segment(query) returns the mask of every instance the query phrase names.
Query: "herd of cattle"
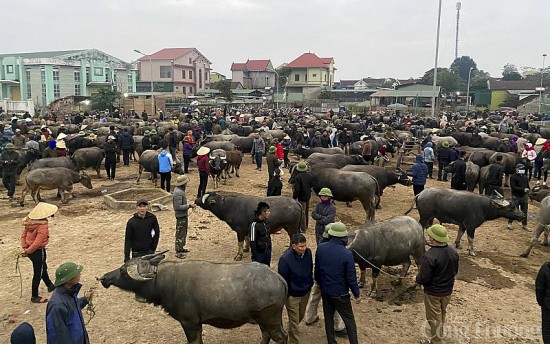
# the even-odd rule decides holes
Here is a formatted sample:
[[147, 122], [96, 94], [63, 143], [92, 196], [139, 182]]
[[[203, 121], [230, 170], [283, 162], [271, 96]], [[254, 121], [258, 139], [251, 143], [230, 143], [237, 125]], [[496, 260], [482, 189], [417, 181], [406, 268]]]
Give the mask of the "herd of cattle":
[[[517, 154], [496, 152], [497, 147], [508, 134], [497, 133], [481, 135], [464, 132], [426, 129], [421, 135], [431, 133], [436, 151], [444, 141], [467, 152], [467, 192], [441, 188], [427, 188], [414, 199], [420, 218], [419, 222], [408, 216], [398, 216], [374, 223], [376, 209], [380, 207], [384, 189], [395, 184], [411, 185], [407, 172], [399, 168], [389, 170], [366, 161], [361, 154], [361, 142], [357, 123], [346, 121], [341, 126], [352, 129], [355, 140], [350, 146], [349, 155], [339, 148], [309, 148], [294, 144], [292, 152], [307, 162], [312, 176], [312, 189], [317, 192], [324, 187], [331, 188], [335, 201], [346, 202], [360, 201], [365, 213], [365, 223], [357, 227], [350, 237], [349, 247], [361, 271], [361, 286], [365, 285], [365, 270], [370, 267], [373, 271], [371, 291], [377, 291], [376, 278], [383, 266], [403, 265], [402, 276], [406, 274], [413, 258], [417, 264], [424, 251], [424, 229], [437, 219], [442, 223], [459, 225], [459, 229], [455, 244], [458, 248], [464, 232], [468, 238], [468, 253], [475, 256], [474, 243], [475, 229], [485, 222], [502, 217], [520, 221], [526, 216], [506, 200], [483, 195], [486, 167], [500, 155], [507, 175], [513, 173], [518, 160]], [[124, 265], [125, 275], [118, 269], [106, 274], [101, 280], [105, 287], [115, 285], [127, 290], [138, 291], [166, 309], [170, 315], [180, 322], [189, 342], [201, 342], [202, 323], [231, 329], [252, 320], [260, 326], [264, 341], [270, 338], [278, 342], [284, 339], [281, 314], [285, 300], [287, 287], [283, 280], [270, 270], [257, 264], [235, 265], [200, 262], [162, 262], [165, 254], [159, 253], [131, 260]], [[141, 143], [143, 131], [153, 128], [144, 123], [136, 127], [134, 118], [122, 123], [89, 123], [90, 127], [96, 130], [99, 147], [77, 148], [70, 157], [47, 158], [30, 161], [25, 150], [19, 151], [21, 158], [19, 172], [29, 169], [24, 178], [25, 184], [19, 203], [24, 204], [26, 194], [30, 192], [35, 202], [40, 201], [40, 189], [59, 189], [63, 203], [67, 201], [63, 192], [73, 192], [72, 184], [79, 183], [92, 189], [91, 178], [83, 171], [91, 167], [100, 179], [104, 155], [101, 146], [109, 132], [108, 127], [114, 125], [121, 129], [126, 128], [134, 137], [135, 158], [139, 163], [138, 183], [144, 170], [150, 172], [156, 185], [159, 151], [143, 150]], [[254, 221], [254, 213], [241, 210], [255, 208], [259, 201], [266, 201], [271, 207], [270, 226], [272, 234], [284, 228], [290, 236], [305, 228], [300, 203], [288, 196], [259, 197], [247, 195], [210, 192], [195, 201], [197, 205], [211, 212], [237, 233], [238, 250], [234, 260], [241, 260], [248, 249], [249, 224]], [[218, 181], [222, 174], [230, 178], [229, 168], [233, 167], [238, 178], [243, 155], [252, 151], [254, 127], [231, 123], [222, 134], [210, 136], [200, 144], [211, 149], [211, 165]], [[540, 235], [544, 233], [544, 245], [548, 244], [547, 226], [550, 222], [550, 189], [542, 188], [529, 194], [532, 199], [541, 202], [537, 228], [527, 250], [521, 255], [527, 257]], [[272, 128], [287, 128], [262, 131], [261, 136], [269, 146], [274, 137], [282, 140], [288, 133], [295, 143], [302, 134], [300, 126], [279, 123], [276, 117], [270, 124]], [[183, 139], [184, 132], [194, 129], [191, 124], [181, 122], [177, 125], [170, 122], [160, 122], [155, 128], [161, 136], [173, 127]], [[312, 135], [326, 126], [325, 115], [311, 115], [311, 120], [301, 125]], [[370, 140], [374, 148], [384, 145], [394, 147], [388, 151], [398, 151], [400, 147], [373, 130]], [[415, 139], [410, 131], [395, 129], [394, 133], [399, 142]], [[550, 131], [541, 130], [541, 134], [529, 134], [522, 140], [534, 143], [541, 136], [550, 140]], [[219, 295], [210, 293], [206, 287], [214, 276], [217, 283], [222, 283]], [[70, 134], [79, 132], [79, 126], [66, 125], [67, 141], [70, 148]], [[251, 292], [261, 293], [262, 304], [251, 303]], [[182, 283], [175, 289], [170, 281], [176, 274]], [[177, 158], [174, 173], [183, 174], [181, 162]], [[246, 290], [241, 299], [230, 293], [231, 290]], [[225, 302], [212, 302], [211, 297], [232, 302], [229, 308]], [[192, 295], [180, 295], [182, 290], [193, 290]], [[49, 126], [55, 137], [58, 126]], [[472, 192], [477, 185], [481, 194]], [[209, 274], [199, 273], [208, 268]], [[290, 183], [294, 175], [291, 167]], [[152, 278], [156, 287], [150, 287]], [[182, 301], [192, 299], [191, 303]]]

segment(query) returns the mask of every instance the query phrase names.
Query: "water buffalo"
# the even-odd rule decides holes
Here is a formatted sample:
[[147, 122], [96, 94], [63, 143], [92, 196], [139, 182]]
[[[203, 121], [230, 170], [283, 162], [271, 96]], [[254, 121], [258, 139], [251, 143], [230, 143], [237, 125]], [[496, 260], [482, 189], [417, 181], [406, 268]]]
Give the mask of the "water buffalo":
[[[470, 191], [474, 191], [475, 187], [478, 182], [480, 174], [480, 167], [470, 161], [466, 161], [466, 190]], [[451, 162], [447, 167], [445, 167], [444, 171], [450, 173], [454, 173], [455, 169], [455, 162]]]
[[515, 168], [518, 163], [518, 159], [515, 153], [509, 153], [495, 152], [489, 159], [489, 164], [495, 163], [498, 156], [502, 156], [501, 164], [504, 168], [505, 178], [504, 182], [504, 186], [509, 186], [509, 176], [515, 173]]
[[54, 157], [52, 158], [43, 158], [35, 161], [30, 165], [29, 170], [31, 171], [40, 168], [63, 167], [75, 170], [75, 166], [74, 161], [69, 157]]
[[377, 197], [380, 193], [379, 185], [374, 177], [366, 173], [362, 172], [344, 171], [333, 168], [325, 168], [318, 170], [312, 170], [312, 187], [317, 194], [322, 187], [328, 187], [332, 192], [334, 200], [344, 202], [352, 202], [356, 200], [360, 201], [366, 213], [366, 218], [365, 222], [374, 220], [377, 201]]
[[340, 148], [336, 147], [330, 148], [317, 147], [311, 148], [302, 146], [298, 146], [293, 152], [298, 155], [305, 159], [307, 158], [314, 153], [333, 154], [344, 154], [344, 151]]
[[[460, 241], [464, 233], [467, 232], [468, 240], [468, 253], [475, 257], [474, 243], [475, 230], [486, 221], [496, 219], [502, 217], [509, 219], [520, 221], [524, 219], [525, 215], [517, 208], [504, 199], [496, 199], [466, 191], [462, 191], [450, 189], [432, 188], [428, 188], [415, 197], [415, 201], [420, 217], [419, 221], [423, 228], [430, 226], [436, 217], [441, 223], [450, 223], [459, 225], [459, 229], [455, 244], [458, 249], [460, 246]], [[404, 214], [407, 214], [413, 209], [411, 208]]]
[[329, 154], [319, 153], [312, 153], [306, 160], [311, 170], [320, 169], [327, 167], [336, 168], [341, 168], [347, 165], [366, 165], [367, 163], [362, 156], [358, 155]]
[[74, 198], [75, 194], [73, 191], [73, 184], [80, 183], [90, 190], [92, 187], [91, 178], [84, 172], [79, 173], [64, 167], [53, 167], [51, 168], [43, 168], [30, 171], [25, 177], [26, 186], [21, 195], [19, 201], [20, 205], [23, 206], [24, 204], [26, 194], [30, 192], [33, 199], [37, 204], [40, 200], [39, 192], [41, 189], [46, 190], [57, 189], [61, 196], [61, 200], [64, 204], [68, 202], [66, 198], [65, 191], [71, 193]]
[[[238, 245], [238, 252], [234, 259], [240, 261], [243, 257], [243, 251], [248, 252], [249, 236], [250, 226], [255, 220], [254, 210], [261, 201], [269, 203], [271, 214], [269, 218], [270, 232], [274, 233], [284, 228], [290, 237], [304, 228], [305, 221], [302, 217], [301, 205], [295, 200], [290, 197], [284, 196], [258, 197], [249, 195], [233, 194], [206, 193], [202, 198], [195, 199], [195, 204], [206, 210], [210, 211], [221, 220], [225, 222], [237, 233]], [[242, 248], [246, 238], [246, 247]]]
[[545, 198], [541, 201], [539, 210], [536, 221], [538, 224], [533, 234], [533, 236], [526, 250], [519, 256], [526, 258], [530, 255], [531, 250], [538, 241], [541, 234], [544, 234], [544, 237], [542, 245], [544, 246], [548, 246], [549, 227], [550, 223], [550, 198]]
[[205, 324], [220, 328], [235, 328], [250, 322], [257, 323], [262, 332], [262, 343], [268, 343], [270, 339], [278, 343], [287, 343], [286, 336], [282, 323], [282, 312], [287, 296], [288, 287], [283, 278], [264, 264], [255, 263], [241, 264], [225, 264], [202, 261], [170, 262], [161, 262], [165, 257], [163, 252], [129, 260], [121, 267], [105, 274], [99, 279], [106, 289], [113, 285], [136, 294], [144, 298], [150, 303], [163, 307], [169, 315], [180, 323], [188, 342], [194, 344], [202, 343], [202, 325]]
[[[359, 285], [361, 287], [365, 286], [365, 273], [367, 268], [371, 268], [373, 281], [371, 287], [371, 292], [377, 292], [377, 277], [379, 276], [382, 266], [393, 266], [402, 264], [403, 266], [401, 277], [405, 277], [411, 264], [411, 255], [419, 267], [421, 257], [424, 253], [424, 238], [422, 226], [416, 221], [410, 217], [406, 216], [397, 216], [377, 223], [370, 222], [360, 225], [356, 230], [355, 235], [348, 247], [352, 252], [355, 261], [359, 266], [361, 273]], [[396, 282], [401, 285], [401, 278]]]
[[214, 189], [218, 189], [220, 179], [221, 179], [223, 173], [226, 169], [228, 165], [227, 160], [226, 152], [222, 149], [216, 149], [210, 153], [209, 159], [210, 169], [210, 174], [213, 180], [214, 184]]
[[549, 195], [550, 195], [550, 188], [546, 185], [542, 185], [544, 186], [535, 186], [529, 193], [529, 198], [536, 201], [540, 202]]
[[242, 152], [238, 150], [233, 150], [235, 151], [228, 151], [226, 152], [227, 160], [227, 166], [225, 170], [225, 177], [227, 178], [231, 178], [230, 172], [231, 173], [235, 172], [236, 177], [240, 177], [239, 172], [243, 157], [243, 153]]
[[252, 148], [254, 137], [244, 137], [238, 136], [234, 138], [230, 141], [230, 142], [234, 144], [236, 148], [237, 149], [244, 153], [250, 153], [252, 152]]
[[95, 147], [89, 147], [87, 148], [83, 148], [77, 149], [71, 157], [74, 162], [76, 171], [80, 171], [90, 167], [96, 171], [98, 179], [102, 177], [100, 173], [101, 169], [101, 164], [103, 160], [104, 156], [104, 152], [101, 148]]
[[[159, 172], [159, 167], [158, 156], [162, 150], [146, 150], [140, 155], [139, 160], [139, 167], [138, 178], [136, 183], [139, 184], [141, 176], [144, 170], [151, 173], [151, 179], [155, 187], [157, 187], [157, 175]], [[174, 172], [181, 175], [183, 172], [181, 161], [177, 157], [173, 157], [174, 161], [174, 164], [172, 172]]]

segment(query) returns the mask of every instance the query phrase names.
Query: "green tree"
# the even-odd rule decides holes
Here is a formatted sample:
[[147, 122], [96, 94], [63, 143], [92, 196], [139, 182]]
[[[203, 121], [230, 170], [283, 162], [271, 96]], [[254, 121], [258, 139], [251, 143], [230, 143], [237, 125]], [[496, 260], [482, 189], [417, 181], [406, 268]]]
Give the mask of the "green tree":
[[331, 91], [329, 90], [322, 90], [319, 96], [319, 99], [333, 99], [333, 95]]
[[459, 76], [463, 81], [467, 82], [470, 69], [472, 67], [472, 73], [471, 71], [470, 78], [476, 75], [478, 71], [477, 66], [475, 62], [471, 57], [467, 56], [462, 56], [455, 59], [451, 65], [450, 68], [453, 72]]
[[519, 95], [517, 95], [509, 94], [507, 98], [501, 103], [498, 105], [501, 107], [510, 107], [517, 108], [520, 104], [520, 102]]
[[[448, 93], [450, 92], [454, 92], [460, 89], [461, 85], [461, 80], [459, 76], [451, 71], [450, 69], [446, 68], [438, 68], [437, 85], [442, 87], [443, 91]], [[422, 78], [422, 82], [428, 84], [433, 84], [433, 78], [434, 70], [433, 68], [425, 72]]]
[[108, 87], [104, 86], [99, 88], [97, 93], [92, 94], [91, 99], [92, 99], [91, 108], [97, 110], [104, 110], [108, 109], [111, 111], [113, 108], [113, 104], [117, 99], [121, 97], [120, 92], [115, 91]]
[[285, 66], [281, 66], [276, 69], [278, 76], [278, 83], [280, 88], [284, 88], [286, 86], [288, 78], [289, 77], [292, 70], [290, 67]]
[[470, 88], [471, 89], [487, 89], [488, 87], [487, 82], [490, 78], [490, 74], [489, 73], [482, 70], [479, 70], [476, 74], [476, 75], [471, 77]]
[[232, 101], [233, 99], [233, 94], [231, 88], [231, 81], [229, 80], [221, 80], [211, 85], [211, 88], [217, 89], [219, 90], [221, 95], [228, 101]]
[[517, 66], [512, 64], [508, 63], [503, 68], [502, 72], [503, 80], [521, 80], [523, 79], [521, 75], [518, 70]]

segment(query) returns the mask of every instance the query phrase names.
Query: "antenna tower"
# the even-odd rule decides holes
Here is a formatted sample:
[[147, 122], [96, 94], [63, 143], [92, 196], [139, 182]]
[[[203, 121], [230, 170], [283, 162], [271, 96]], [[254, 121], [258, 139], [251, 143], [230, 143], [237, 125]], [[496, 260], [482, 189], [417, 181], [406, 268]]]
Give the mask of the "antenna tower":
[[461, 2], [457, 2], [456, 5], [456, 12], [457, 10], [456, 19], [456, 29], [455, 48], [455, 61], [458, 57], [458, 53], [459, 35], [459, 22], [460, 16]]

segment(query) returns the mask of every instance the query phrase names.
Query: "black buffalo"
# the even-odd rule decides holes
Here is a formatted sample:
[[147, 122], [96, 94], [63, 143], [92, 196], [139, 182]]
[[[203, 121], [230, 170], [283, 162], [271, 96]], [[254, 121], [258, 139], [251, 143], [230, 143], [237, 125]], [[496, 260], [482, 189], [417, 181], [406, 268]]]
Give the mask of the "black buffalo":
[[358, 155], [329, 154], [319, 153], [312, 153], [306, 160], [311, 170], [327, 168], [341, 168], [347, 165], [366, 165], [367, 163], [362, 156]]
[[163, 307], [169, 315], [180, 323], [189, 343], [197, 344], [202, 343], [202, 324], [226, 329], [235, 328], [250, 322], [257, 323], [262, 332], [262, 343], [268, 343], [270, 339], [278, 343], [287, 343], [287, 338], [282, 323], [282, 312], [287, 296], [288, 287], [283, 278], [265, 265], [257, 263], [239, 264], [225, 264], [200, 261], [174, 262], [161, 262], [165, 257], [163, 252], [129, 260], [121, 267], [103, 275], [100, 280], [104, 287], [108, 288], [113, 285], [127, 291], [131, 291], [144, 298], [150, 303]]
[[311, 148], [303, 146], [299, 146], [295, 148], [293, 152], [298, 155], [305, 159], [307, 158], [314, 153], [333, 154], [344, 154], [344, 152], [341, 148], [335, 147], [329, 148], [317, 147]]
[[[141, 176], [144, 170], [151, 173], [151, 178], [153, 183], [156, 188], [157, 184], [157, 175], [159, 172], [159, 167], [158, 156], [162, 150], [146, 150], [140, 155], [139, 160], [139, 167], [138, 178], [136, 182], [139, 184]], [[174, 172], [180, 175], [184, 173], [182, 168], [181, 161], [175, 157], [173, 157], [174, 161], [174, 164], [172, 172]]]
[[87, 148], [83, 148], [77, 149], [71, 157], [74, 162], [76, 171], [80, 171], [90, 167], [96, 171], [98, 179], [100, 178], [101, 164], [103, 160], [104, 156], [104, 152], [101, 148], [95, 147], [89, 147]]

